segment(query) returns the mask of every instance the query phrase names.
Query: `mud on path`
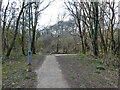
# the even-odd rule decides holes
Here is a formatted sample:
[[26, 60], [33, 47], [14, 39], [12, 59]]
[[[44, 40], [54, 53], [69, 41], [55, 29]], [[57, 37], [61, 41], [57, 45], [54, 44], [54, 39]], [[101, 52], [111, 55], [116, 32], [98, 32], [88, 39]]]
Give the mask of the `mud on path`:
[[[102, 64], [93, 62], [95, 63], [92, 63], [88, 61], [93, 59], [95, 58], [88, 56], [81, 57], [79, 56], [57, 56], [56, 58], [60, 65], [60, 67], [64, 76], [68, 83], [71, 88], [117, 88], [118, 84], [118, 76], [116, 75], [116, 71], [110, 71], [108, 70], [110, 69]], [[104, 66], [105, 70], [97, 70], [96, 67], [99, 66]]]

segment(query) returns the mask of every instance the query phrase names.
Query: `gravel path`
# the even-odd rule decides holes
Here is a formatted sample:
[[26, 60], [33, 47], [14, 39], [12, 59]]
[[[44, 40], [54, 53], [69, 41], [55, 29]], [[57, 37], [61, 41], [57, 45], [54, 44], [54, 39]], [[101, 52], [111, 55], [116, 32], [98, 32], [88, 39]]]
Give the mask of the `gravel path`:
[[38, 79], [38, 83], [37, 88], [69, 88], [67, 81], [65, 80], [62, 74], [62, 72], [60, 68], [59, 69], [59, 65], [57, 61], [56, 60], [55, 56], [47, 56], [41, 67], [36, 71], [37, 73], [38, 78], [36, 79]]

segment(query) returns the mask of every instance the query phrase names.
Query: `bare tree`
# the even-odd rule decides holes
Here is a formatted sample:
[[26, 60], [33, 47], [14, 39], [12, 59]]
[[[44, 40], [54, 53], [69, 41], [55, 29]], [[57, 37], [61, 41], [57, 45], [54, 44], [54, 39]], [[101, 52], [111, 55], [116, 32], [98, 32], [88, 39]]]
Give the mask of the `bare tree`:
[[[118, 5], [119, 3], [118, 12], [119, 12], [118, 15], [118, 21], [119, 25], [118, 34], [118, 50], [119, 60], [120, 58], [120, 0], [119, 2]], [[119, 77], [118, 84], [118, 88], [120, 88], [120, 66], [119, 67]], [[120, 65], [120, 63], [118, 64]]]
[[97, 40], [98, 34], [97, 36], [98, 32], [98, 2], [95, 2], [93, 3], [95, 7], [93, 7], [94, 12], [93, 10], [94, 14], [94, 18], [95, 16], [94, 21], [94, 32], [93, 43], [93, 47], [94, 55], [97, 56], [98, 56], [98, 47]]
[[34, 21], [34, 25], [33, 23], [33, 19], [32, 22], [32, 28], [33, 32], [32, 37], [31, 49], [33, 54], [37, 54], [35, 52], [35, 39], [36, 33], [36, 29], [38, 22], [38, 18], [41, 12], [43, 11], [50, 6], [50, 5], [54, 0], [49, 2], [48, 4], [41, 9], [39, 10], [40, 5], [45, 1], [43, 0], [40, 2], [35, 2], [35, 7], [34, 5], [35, 9], [35, 13], [34, 17], [35, 15]]
[[14, 37], [11, 44], [10, 43], [10, 47], [8, 49], [6, 56], [9, 57], [11, 51], [14, 45], [16, 39], [18, 27], [20, 18], [22, 14], [24, 7], [24, 1], [22, 4], [22, 7], [19, 13], [19, 15], [17, 19], [15, 31], [14, 33]]
[[[1, 10], [2, 4], [2, 0], [0, 0], [0, 51], [1, 49], [2, 50], [1, 46], [2, 48], [2, 36], [1, 23]], [[2, 55], [1, 50], [0, 52], [0, 57]]]
[[4, 53], [6, 45], [5, 35], [4, 32], [5, 34], [6, 21], [6, 15], [9, 4], [9, 0], [8, 3], [5, 9], [4, 16], [3, 24], [2, 35], [2, 51], [4, 56]]
[[[68, 4], [65, 2], [65, 4], [68, 10], [73, 16], [77, 22], [76, 24], [78, 27], [79, 28], [79, 34], [80, 34], [81, 42], [82, 42], [82, 53], [84, 53], [85, 54], [85, 46], [84, 46], [84, 41], [83, 41], [83, 33], [82, 33], [82, 29], [81, 29], [83, 27], [81, 26], [81, 22], [82, 20], [81, 20], [82, 13], [81, 13], [81, 8], [80, 8], [80, 5], [81, 5], [80, 3], [82, 3], [77, 1], [73, 1], [73, 2], [68, 2]], [[73, 8], [72, 8], [73, 5]], [[75, 9], [75, 12], [74, 9]], [[69, 5], [68, 4], [69, 4]]]
[[23, 55], [26, 55], [24, 49], [24, 42], [25, 30], [25, 22], [24, 11], [23, 13], [23, 17], [22, 15], [23, 20], [22, 24], [23, 22], [22, 31], [22, 51]]

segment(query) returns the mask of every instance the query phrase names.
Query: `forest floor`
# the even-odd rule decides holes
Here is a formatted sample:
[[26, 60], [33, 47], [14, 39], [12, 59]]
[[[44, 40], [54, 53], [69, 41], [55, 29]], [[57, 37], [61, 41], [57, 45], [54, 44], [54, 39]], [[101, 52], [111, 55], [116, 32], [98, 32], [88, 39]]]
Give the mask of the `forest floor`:
[[32, 71], [30, 72], [28, 72], [28, 68], [27, 63], [28, 59], [27, 56], [25, 57], [26, 56], [22, 56], [16, 57], [17, 56], [11, 57], [8, 59], [3, 60], [2, 69], [2, 87], [5, 88], [35, 88], [37, 83], [37, 74], [35, 72], [36, 69], [41, 66], [44, 60], [45, 56], [35, 55], [33, 55], [32, 58], [31, 64], [32, 63], [31, 67]]
[[60, 66], [61, 69], [64, 76], [68, 83], [71, 88], [118, 88], [118, 69], [115, 67], [109, 67], [105, 65], [102, 61], [102, 60], [97, 59], [92, 56], [85, 54], [87, 55], [83, 54], [79, 54], [81, 55], [77, 55], [61, 56], [57, 56], [57, 61], [59, 62]]
[[[105, 65], [101, 59], [95, 58], [94, 57], [87, 54], [71, 54], [69, 55], [65, 54], [47, 55], [43, 55], [37, 54], [39, 55], [33, 55], [32, 58], [32, 72], [28, 72], [27, 69], [28, 69], [27, 62], [27, 55], [26, 57], [22, 56], [3, 60], [2, 65], [2, 84], [3, 88], [34, 88], [38, 87], [38, 88], [42, 87], [58, 87], [57, 84], [58, 80], [62, 82], [60, 83], [67, 82], [68, 86], [66, 85], [61, 84], [61, 89], [64, 85], [64, 87], [77, 88], [117, 88], [118, 82], [118, 69], [115, 67], [109, 67]], [[46, 80], [46, 85], [45, 85], [44, 81]], [[53, 83], [53, 85], [51, 86], [50, 85]]]

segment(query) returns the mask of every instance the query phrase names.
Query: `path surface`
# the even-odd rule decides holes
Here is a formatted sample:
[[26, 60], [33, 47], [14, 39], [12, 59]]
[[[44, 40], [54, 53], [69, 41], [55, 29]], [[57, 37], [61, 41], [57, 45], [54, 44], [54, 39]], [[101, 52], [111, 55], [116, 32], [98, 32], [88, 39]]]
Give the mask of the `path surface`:
[[69, 88], [67, 81], [65, 80], [62, 74], [62, 72], [60, 68], [59, 69], [59, 65], [57, 61], [56, 60], [55, 56], [47, 56], [41, 67], [37, 70], [39, 71], [36, 71], [38, 76], [38, 83], [37, 88]]
[[52, 54], [55, 56], [65, 56], [74, 55], [78, 55], [76, 54]]

